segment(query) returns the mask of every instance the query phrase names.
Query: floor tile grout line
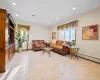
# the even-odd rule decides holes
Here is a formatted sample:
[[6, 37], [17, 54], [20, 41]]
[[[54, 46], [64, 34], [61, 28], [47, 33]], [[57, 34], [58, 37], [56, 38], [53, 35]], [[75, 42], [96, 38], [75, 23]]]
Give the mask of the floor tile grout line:
[[71, 71], [70, 70], [73, 69], [74, 66], [75, 68], [77, 64], [73, 66], [71, 66], [71, 69], [69, 70], [66, 69], [56, 74], [56, 76], [52, 75], [55, 77], [53, 78], [45, 79], [48, 80], [54, 80], [58, 77], [63, 74], [67, 71]]
[[[75, 65], [73, 66], [72, 66], [70, 70], [66, 70], [69, 71], [72, 69], [74, 68], [72, 67], [77, 67], [80, 65], [81, 64], [77, 64]], [[62, 75], [63, 74], [67, 71], [65, 70], [64, 72], [60, 73]], [[60, 76], [59, 74], [55, 79], [51, 79], [54, 80], [58, 77]], [[81, 65], [83, 65], [82, 63]], [[78, 65], [78, 66], [75, 66], [77, 65]], [[48, 79], [47, 78], [47, 80], [48, 80]]]

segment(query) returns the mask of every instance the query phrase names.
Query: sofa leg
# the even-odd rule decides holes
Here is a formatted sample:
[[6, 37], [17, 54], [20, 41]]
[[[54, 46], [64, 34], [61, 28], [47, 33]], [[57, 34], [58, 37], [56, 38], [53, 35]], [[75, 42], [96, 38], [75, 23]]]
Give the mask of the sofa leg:
[[36, 50], [33, 51], [36, 52]]
[[64, 53], [63, 56], [65, 56]]

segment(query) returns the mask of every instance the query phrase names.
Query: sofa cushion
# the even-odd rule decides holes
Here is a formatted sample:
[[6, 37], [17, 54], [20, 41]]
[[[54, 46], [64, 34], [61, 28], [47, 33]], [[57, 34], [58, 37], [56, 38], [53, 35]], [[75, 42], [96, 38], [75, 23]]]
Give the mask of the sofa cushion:
[[63, 41], [61, 40], [57, 40], [56, 42], [56, 46], [62, 46], [63, 45]]
[[72, 46], [70, 45], [72, 44], [68, 41], [66, 41], [66, 45]]
[[65, 42], [64, 40], [62, 45], [66, 45], [66, 40]]
[[62, 46], [56, 46], [56, 48], [59, 48], [57, 49], [62, 50]]
[[41, 44], [41, 47], [45, 47], [46, 45], [45, 44]]
[[51, 46], [49, 47], [56, 48], [56, 45], [49, 45]]
[[41, 47], [41, 45], [37, 44], [36, 43], [36, 47]]
[[56, 45], [56, 40], [52, 40], [50, 44], [52, 45]]
[[45, 44], [45, 41], [43, 40], [39, 40], [40, 44]]

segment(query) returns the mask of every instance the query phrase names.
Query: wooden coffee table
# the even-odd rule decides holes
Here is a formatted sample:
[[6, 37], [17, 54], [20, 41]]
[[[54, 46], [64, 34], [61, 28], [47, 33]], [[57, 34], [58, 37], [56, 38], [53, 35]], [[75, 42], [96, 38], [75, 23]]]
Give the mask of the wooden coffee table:
[[45, 47], [47, 48], [42, 48], [42, 52], [43, 50], [42, 56], [43, 54], [44, 52], [45, 54], [45, 52], [49, 54], [49, 57], [51, 57], [50, 53], [52, 49], [51, 47]]

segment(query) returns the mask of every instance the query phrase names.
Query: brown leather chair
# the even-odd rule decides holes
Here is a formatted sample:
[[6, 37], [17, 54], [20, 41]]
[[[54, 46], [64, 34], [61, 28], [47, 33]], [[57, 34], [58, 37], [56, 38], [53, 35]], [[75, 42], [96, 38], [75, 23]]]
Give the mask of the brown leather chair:
[[35, 51], [41, 50], [41, 48], [46, 46], [45, 41], [43, 40], [32, 40], [32, 49]]

